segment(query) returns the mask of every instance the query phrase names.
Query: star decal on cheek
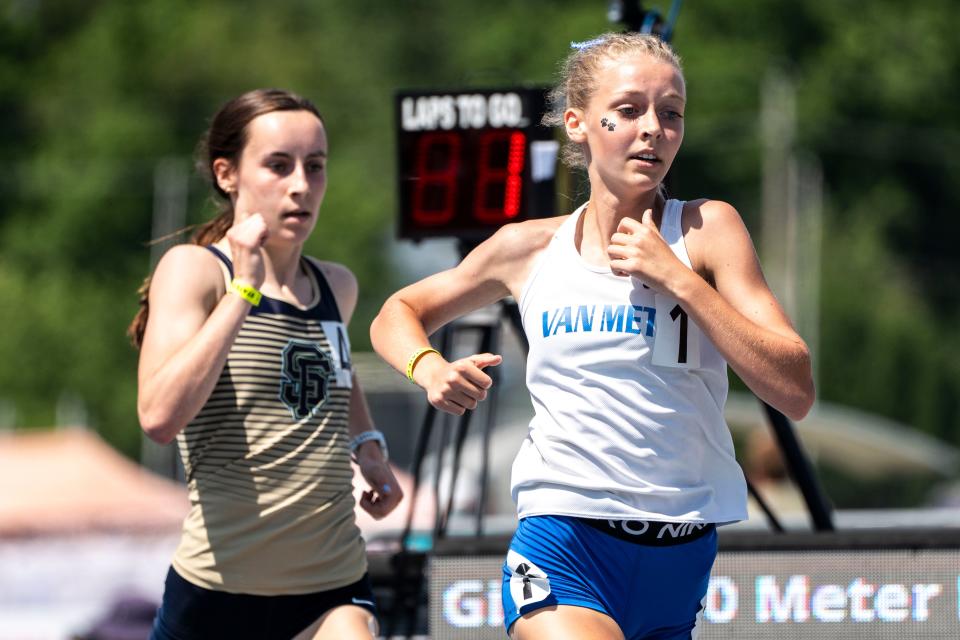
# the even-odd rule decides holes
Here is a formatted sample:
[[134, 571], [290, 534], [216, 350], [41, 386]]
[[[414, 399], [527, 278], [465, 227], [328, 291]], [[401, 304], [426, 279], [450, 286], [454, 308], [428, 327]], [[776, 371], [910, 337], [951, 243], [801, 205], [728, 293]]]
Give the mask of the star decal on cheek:
[[608, 131], [615, 131], [616, 123], [605, 117], [601, 119], [601, 126], [606, 127]]

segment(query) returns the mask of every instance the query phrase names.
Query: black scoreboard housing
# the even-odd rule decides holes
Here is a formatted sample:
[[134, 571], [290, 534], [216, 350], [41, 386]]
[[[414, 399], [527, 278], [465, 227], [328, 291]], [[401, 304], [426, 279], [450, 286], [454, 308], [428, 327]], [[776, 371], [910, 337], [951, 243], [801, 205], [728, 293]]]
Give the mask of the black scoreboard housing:
[[[546, 89], [542, 87], [507, 87], [501, 88], [418, 91], [400, 91], [395, 96], [399, 209], [397, 236], [402, 239], [453, 237], [469, 243], [481, 242], [505, 223], [553, 216], [556, 212], [556, 158], [548, 160], [549, 168], [543, 168], [544, 159], [534, 160], [531, 153], [537, 142], [556, 140], [554, 131], [540, 123], [546, 104]], [[532, 170], [534, 162], [540, 162], [541, 169], [536, 173]]]

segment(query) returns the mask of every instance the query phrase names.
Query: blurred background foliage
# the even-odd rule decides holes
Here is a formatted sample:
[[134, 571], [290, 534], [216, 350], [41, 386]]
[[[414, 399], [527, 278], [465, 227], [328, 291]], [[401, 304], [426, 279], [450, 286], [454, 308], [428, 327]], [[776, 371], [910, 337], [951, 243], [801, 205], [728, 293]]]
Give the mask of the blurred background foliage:
[[[194, 146], [215, 109], [232, 96], [261, 85], [290, 88], [313, 99], [325, 115], [331, 139], [330, 188], [307, 252], [347, 264], [358, 275], [363, 296], [350, 333], [356, 350], [370, 348], [366, 328], [385, 297], [407, 280], [389, 261], [396, 209], [393, 97], [395, 90], [550, 83], [571, 42], [621, 27], [610, 23], [601, 0], [515, 0], [491, 4], [459, 0], [266, 2], [261, 0], [3, 0], [0, 4], [0, 418], [7, 427], [48, 427], [58, 421], [58, 408], [81, 406], [88, 420], [106, 439], [132, 457], [138, 456], [140, 436], [135, 413], [136, 355], [123, 334], [136, 308], [136, 289], [149, 270], [156, 167], [170, 159], [189, 168]], [[760, 237], [762, 198], [761, 94], [771, 69], [791, 80], [796, 90], [796, 129], [792, 148], [817, 162], [824, 180], [818, 315], [819, 398], [882, 414], [960, 446], [960, 255], [953, 247], [960, 230], [960, 109], [960, 5], [953, 0], [855, 2], [850, 0], [687, 0], [672, 40], [684, 60], [689, 96], [686, 139], [672, 176], [674, 193], [681, 198], [711, 197], [731, 201], [741, 212], [756, 240]], [[206, 184], [190, 179], [187, 222], [196, 223], [212, 215]], [[567, 193], [559, 209], [569, 211], [578, 195]]]

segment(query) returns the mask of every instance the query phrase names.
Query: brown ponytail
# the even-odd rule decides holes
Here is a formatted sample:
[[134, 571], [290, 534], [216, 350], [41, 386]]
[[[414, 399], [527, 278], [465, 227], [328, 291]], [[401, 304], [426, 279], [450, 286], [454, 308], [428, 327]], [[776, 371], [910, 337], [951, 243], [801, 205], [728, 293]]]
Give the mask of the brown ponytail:
[[[224, 237], [232, 225], [234, 213], [231, 198], [218, 184], [213, 171], [213, 164], [216, 159], [223, 158], [236, 165], [247, 142], [248, 124], [260, 115], [276, 111], [308, 111], [323, 121], [321, 114], [312, 102], [292, 92], [276, 89], [258, 89], [241, 95], [226, 103], [215, 115], [208, 130], [201, 139], [196, 151], [196, 167], [213, 188], [220, 211], [216, 217], [195, 227], [190, 238], [191, 243], [204, 246], [214, 243]], [[141, 347], [149, 313], [149, 292], [152, 275], [147, 277], [137, 291], [139, 308], [127, 330], [127, 334], [135, 348]], [[179, 233], [190, 231], [188, 227]]]

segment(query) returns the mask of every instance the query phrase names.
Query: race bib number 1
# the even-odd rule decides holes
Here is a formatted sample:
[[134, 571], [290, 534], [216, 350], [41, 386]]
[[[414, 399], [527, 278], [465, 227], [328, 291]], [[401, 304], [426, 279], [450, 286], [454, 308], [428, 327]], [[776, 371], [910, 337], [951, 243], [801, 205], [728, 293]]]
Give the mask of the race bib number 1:
[[656, 331], [652, 359], [653, 365], [681, 368], [700, 368], [700, 330], [676, 300], [668, 296], [657, 294], [655, 298], [656, 314]]

